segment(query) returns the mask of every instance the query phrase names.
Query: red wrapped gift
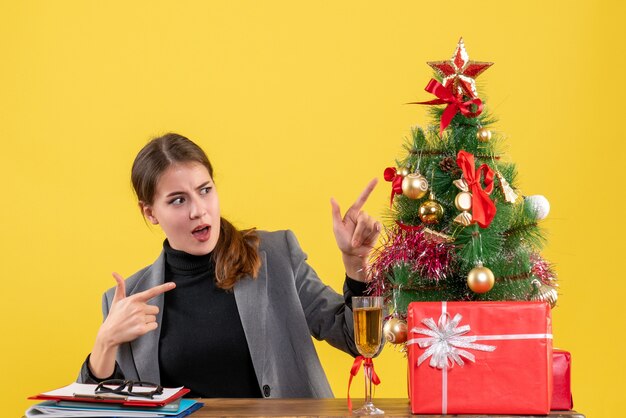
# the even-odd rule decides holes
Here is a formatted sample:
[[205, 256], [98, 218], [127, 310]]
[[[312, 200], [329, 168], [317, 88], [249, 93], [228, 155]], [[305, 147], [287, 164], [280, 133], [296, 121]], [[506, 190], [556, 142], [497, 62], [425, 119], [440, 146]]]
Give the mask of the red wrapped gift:
[[571, 354], [566, 351], [558, 349], [554, 349], [553, 354], [553, 389], [551, 410], [569, 410], [573, 409], [573, 401], [571, 389]]
[[412, 414], [548, 414], [550, 410], [552, 389], [552, 341], [550, 308], [546, 302], [412, 302], [408, 309], [408, 324], [410, 335], [407, 343], [409, 367], [409, 392]]

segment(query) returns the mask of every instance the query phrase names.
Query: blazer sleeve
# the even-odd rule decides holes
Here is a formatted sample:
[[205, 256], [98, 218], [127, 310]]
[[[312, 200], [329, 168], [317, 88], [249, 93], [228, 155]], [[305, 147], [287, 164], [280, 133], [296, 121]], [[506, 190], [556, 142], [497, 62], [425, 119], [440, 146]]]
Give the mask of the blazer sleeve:
[[[104, 379], [100, 379], [93, 375], [90, 370], [88, 365], [91, 353], [89, 354], [83, 363], [81, 367], [77, 381], [79, 383], [93, 384], [97, 384], [104, 380], [115, 379], [125, 379], [124, 374], [116, 360], [114, 371], [112, 375]], [[107, 297], [107, 293], [104, 293], [102, 299], [102, 303], [103, 321], [108, 315], [110, 305]]]
[[302, 250], [295, 236], [292, 231], [286, 231], [285, 235], [288, 246], [298, 294], [307, 322], [311, 335], [319, 340], [325, 340], [331, 345], [353, 356], [359, 355], [354, 342], [353, 321], [352, 310], [346, 304], [343, 297], [322, 282], [318, 275], [306, 262], [307, 256]]

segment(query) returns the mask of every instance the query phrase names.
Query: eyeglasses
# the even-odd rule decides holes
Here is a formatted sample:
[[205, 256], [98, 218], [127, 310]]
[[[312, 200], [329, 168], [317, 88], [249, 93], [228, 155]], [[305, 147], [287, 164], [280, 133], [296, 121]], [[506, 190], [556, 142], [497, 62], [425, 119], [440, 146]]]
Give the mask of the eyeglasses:
[[163, 389], [162, 386], [152, 383], [147, 382], [116, 379], [111, 379], [100, 382], [95, 389], [95, 394], [101, 394], [110, 393], [120, 395], [143, 397], [152, 399], [155, 395], [159, 395], [163, 393]]

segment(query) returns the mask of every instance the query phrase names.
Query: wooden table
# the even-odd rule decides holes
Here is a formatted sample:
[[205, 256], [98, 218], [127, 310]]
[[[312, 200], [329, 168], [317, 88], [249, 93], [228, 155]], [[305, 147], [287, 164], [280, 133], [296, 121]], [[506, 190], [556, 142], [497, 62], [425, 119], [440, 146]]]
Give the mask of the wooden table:
[[[303, 417], [346, 417], [351, 416], [348, 410], [346, 399], [224, 399], [215, 398], [211, 399], [198, 399], [206, 405], [192, 414], [189, 418], [224, 417], [288, 417], [292, 416]], [[386, 398], [374, 399], [375, 405], [385, 411], [385, 416], [400, 417], [441, 417], [441, 415], [411, 415], [408, 400], [402, 398], [396, 399]], [[585, 416], [574, 411], [554, 411], [546, 417], [559, 418], [583, 418]], [[504, 415], [449, 415], [445, 417], [452, 417], [459, 416], [465, 418], [509, 417], [516, 418], [531, 417], [518, 415], [514, 416]], [[353, 406], [358, 407], [363, 403], [363, 399], [353, 399]]]

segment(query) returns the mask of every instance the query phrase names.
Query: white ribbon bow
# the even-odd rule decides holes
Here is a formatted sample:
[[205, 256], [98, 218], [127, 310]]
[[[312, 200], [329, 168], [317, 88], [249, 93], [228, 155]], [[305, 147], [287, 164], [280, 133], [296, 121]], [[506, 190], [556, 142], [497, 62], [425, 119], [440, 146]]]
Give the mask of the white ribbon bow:
[[419, 328], [412, 328], [411, 332], [419, 334], [428, 335], [430, 338], [418, 338], [414, 340], [421, 348], [429, 347], [418, 359], [418, 366], [429, 357], [431, 357], [429, 365], [440, 369], [447, 367], [453, 367], [455, 363], [461, 366], [465, 365], [463, 358], [475, 363], [475, 356], [462, 348], [491, 352], [495, 350], [497, 346], [473, 343], [477, 340], [477, 336], [463, 336], [471, 330], [469, 325], [458, 326], [462, 318], [461, 314], [456, 314], [452, 320], [449, 320], [450, 316], [447, 312], [443, 312], [439, 319], [438, 324], [431, 318], [427, 318], [421, 321], [429, 329]]

